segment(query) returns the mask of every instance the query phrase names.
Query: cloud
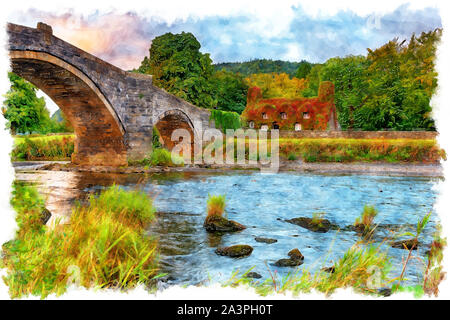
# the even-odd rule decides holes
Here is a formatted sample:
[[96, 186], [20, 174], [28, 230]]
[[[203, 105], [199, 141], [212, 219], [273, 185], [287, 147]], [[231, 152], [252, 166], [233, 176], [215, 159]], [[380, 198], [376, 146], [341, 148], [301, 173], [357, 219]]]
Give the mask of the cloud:
[[158, 16], [147, 13], [120, 12], [103, 12], [95, 11], [85, 16], [71, 11], [61, 14], [40, 11], [35, 9], [13, 15], [12, 22], [34, 26], [39, 21], [43, 21], [53, 26], [55, 35], [105, 60], [126, 70], [138, 67], [143, 57], [147, 55], [152, 39], [167, 32], [178, 33], [184, 31], [193, 33], [202, 45], [202, 52], [209, 52], [214, 62], [243, 61], [256, 58], [283, 59], [294, 61], [305, 59], [312, 62], [323, 62], [332, 57], [353, 54], [365, 54], [367, 48], [376, 48], [396, 37], [409, 38], [413, 32], [418, 33], [441, 27], [441, 20], [438, 9], [432, 8], [411, 9], [408, 5], [401, 5], [391, 12], [372, 14], [356, 13], [350, 10], [340, 10], [325, 14], [312, 14], [306, 11], [300, 6], [291, 6], [287, 9], [257, 14], [234, 12], [221, 15], [213, 14], [198, 16], [190, 15], [165, 21]]

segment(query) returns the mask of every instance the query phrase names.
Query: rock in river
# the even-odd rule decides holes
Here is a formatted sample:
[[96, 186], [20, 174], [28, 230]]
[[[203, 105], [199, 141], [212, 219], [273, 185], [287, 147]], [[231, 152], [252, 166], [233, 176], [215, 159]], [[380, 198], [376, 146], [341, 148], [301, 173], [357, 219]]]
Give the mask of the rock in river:
[[289, 259], [280, 259], [274, 263], [275, 266], [282, 267], [294, 267], [303, 264], [304, 257], [298, 249], [297, 248], [292, 250], [288, 253]]
[[277, 242], [277, 240], [275, 239], [267, 238], [259, 237], [255, 237], [255, 241], [264, 243], [271, 244]]
[[233, 232], [242, 230], [246, 228], [245, 226], [234, 221], [230, 220], [227, 219], [217, 215], [210, 215], [205, 219], [204, 226], [207, 232]]
[[214, 252], [219, 255], [232, 257], [235, 258], [248, 256], [252, 253], [253, 249], [251, 246], [247, 245], [233, 245], [233, 246], [218, 248]]
[[300, 249], [294, 248], [296, 249], [292, 249], [288, 254], [289, 257], [294, 260], [304, 260], [304, 257], [299, 250]]
[[312, 218], [304, 217], [299, 217], [297, 218], [289, 219], [285, 221], [302, 227], [314, 232], [318, 232], [323, 233], [327, 232], [331, 229], [335, 230], [339, 227], [328, 220], [326, 219], [321, 219], [320, 223], [314, 223], [312, 222]]

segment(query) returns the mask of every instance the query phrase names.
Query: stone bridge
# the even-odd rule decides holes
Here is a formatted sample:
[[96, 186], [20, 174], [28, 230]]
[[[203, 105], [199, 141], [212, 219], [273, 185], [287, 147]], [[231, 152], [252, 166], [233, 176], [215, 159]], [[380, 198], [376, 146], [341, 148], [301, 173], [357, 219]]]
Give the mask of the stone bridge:
[[48, 95], [60, 108], [73, 127], [76, 135], [75, 150], [71, 161], [76, 164], [107, 165], [119, 166], [127, 164], [127, 160], [141, 158], [150, 152], [152, 147], [152, 133], [153, 125], [157, 127], [166, 146], [170, 149], [173, 145], [171, 134], [175, 128], [184, 128], [190, 131], [192, 141], [202, 135], [204, 129], [215, 126], [210, 120], [210, 111], [199, 108], [153, 85], [151, 76], [127, 72], [100, 59], [54, 36], [51, 26], [39, 22], [36, 29], [13, 24], [6, 25], [9, 38], [8, 47], [13, 72], [32, 83]]

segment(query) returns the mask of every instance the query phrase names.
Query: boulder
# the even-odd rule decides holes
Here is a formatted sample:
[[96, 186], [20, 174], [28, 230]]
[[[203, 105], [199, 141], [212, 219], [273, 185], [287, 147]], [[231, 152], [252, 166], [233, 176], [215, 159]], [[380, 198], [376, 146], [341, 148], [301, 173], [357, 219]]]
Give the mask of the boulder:
[[233, 246], [218, 248], [215, 251], [215, 253], [222, 256], [226, 256], [235, 258], [248, 256], [252, 253], [253, 249], [251, 246], [247, 245], [233, 245]]
[[275, 239], [267, 238], [259, 237], [255, 237], [255, 241], [263, 243], [270, 244], [277, 242], [277, 240]]
[[303, 264], [303, 260], [285, 259], [280, 259], [274, 263], [275, 266], [282, 267], [293, 267], [298, 266], [302, 264]]
[[403, 240], [394, 242], [390, 245], [394, 248], [412, 250], [417, 250], [418, 245], [418, 241], [415, 239], [409, 239], [407, 240]]
[[327, 232], [331, 229], [335, 230], [339, 228], [338, 227], [337, 225], [330, 222], [329, 220], [325, 219], [321, 219], [320, 223], [313, 223], [312, 218], [304, 217], [297, 217], [299, 218], [294, 218], [286, 220], [285, 221], [290, 223], [295, 224], [311, 231], [316, 232], [323, 233]]
[[299, 250], [300, 249], [294, 248], [296, 249], [292, 249], [288, 254], [289, 257], [294, 260], [304, 260], [304, 257]]
[[206, 231], [211, 232], [234, 232], [242, 230], [246, 228], [245, 226], [234, 221], [230, 220], [227, 219], [217, 215], [210, 215], [205, 219], [204, 224]]
[[301, 253], [296, 247], [295, 249], [293, 249], [288, 253], [289, 259], [280, 259], [274, 263], [275, 266], [282, 267], [294, 267], [303, 264], [304, 257]]

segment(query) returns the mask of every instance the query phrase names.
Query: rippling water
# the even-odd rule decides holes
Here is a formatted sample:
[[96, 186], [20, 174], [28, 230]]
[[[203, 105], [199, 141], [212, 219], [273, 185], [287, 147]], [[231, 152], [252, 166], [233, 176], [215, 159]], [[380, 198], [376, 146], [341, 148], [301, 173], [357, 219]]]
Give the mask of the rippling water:
[[[166, 283], [189, 284], [207, 283], [227, 280], [235, 270], [243, 272], [251, 268], [262, 275], [264, 280], [270, 276], [269, 269], [280, 277], [295, 270], [291, 268], [279, 268], [272, 265], [278, 259], [285, 258], [291, 249], [298, 248], [305, 257], [304, 264], [298, 268], [314, 271], [324, 266], [329, 266], [359, 239], [355, 232], [333, 231], [326, 233], [315, 233], [284, 221], [296, 217], [311, 217], [313, 212], [326, 212], [326, 218], [342, 227], [352, 224], [360, 214], [364, 204], [374, 205], [379, 211], [375, 223], [401, 225], [416, 224], [418, 220], [433, 209], [437, 194], [433, 187], [438, 178], [349, 175], [326, 175], [289, 173], [267, 174], [256, 173], [206, 174], [171, 173], [148, 176], [132, 175], [88, 174], [60, 172], [43, 172], [39, 173], [18, 173], [18, 180], [40, 181], [42, 190], [46, 190], [50, 198], [57, 196], [53, 203], [67, 209], [75, 198], [82, 199], [87, 193], [96, 192], [106, 186], [115, 183], [127, 189], [139, 187], [154, 198], [154, 204], [158, 211], [157, 220], [147, 232], [159, 238], [162, 272], [169, 273]], [[225, 194], [227, 200], [226, 217], [248, 226], [241, 232], [217, 236], [209, 234], [202, 227], [204, 219], [208, 194]], [[226, 246], [235, 244], [248, 244], [255, 248], [249, 257], [236, 259], [215, 255], [214, 250], [219, 246]], [[392, 276], [400, 275], [402, 258], [406, 257], [407, 251], [388, 247], [393, 267]], [[414, 259], [409, 266], [406, 275], [411, 283], [419, 282], [423, 267], [419, 259]], [[425, 231], [421, 241], [425, 245], [431, 243], [438, 217], [434, 212]], [[277, 243], [269, 244], [256, 242], [254, 238], [259, 236], [277, 239]], [[423, 245], [414, 254], [424, 258], [427, 248]], [[380, 233], [381, 239], [389, 233]]]

